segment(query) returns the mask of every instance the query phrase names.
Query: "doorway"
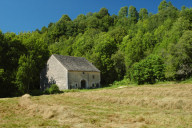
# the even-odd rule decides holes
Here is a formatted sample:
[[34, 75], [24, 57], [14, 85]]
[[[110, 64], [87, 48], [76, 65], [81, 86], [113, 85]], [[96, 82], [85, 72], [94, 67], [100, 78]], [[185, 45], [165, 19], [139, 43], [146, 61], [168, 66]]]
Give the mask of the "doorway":
[[85, 89], [86, 87], [86, 81], [85, 80], [81, 80], [81, 89]]

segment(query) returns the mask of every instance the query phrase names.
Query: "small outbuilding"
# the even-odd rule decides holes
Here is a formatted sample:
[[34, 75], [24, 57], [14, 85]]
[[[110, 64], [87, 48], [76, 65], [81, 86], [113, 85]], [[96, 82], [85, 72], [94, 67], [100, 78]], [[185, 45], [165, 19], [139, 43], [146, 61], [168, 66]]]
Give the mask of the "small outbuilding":
[[45, 90], [45, 89], [50, 87], [51, 84], [57, 84], [60, 90], [71, 89], [75, 89], [94, 88], [99, 88], [100, 86], [100, 70], [97, 69], [94, 65], [84, 58], [80, 57], [65, 56], [54, 54], [49, 59], [45, 67], [40, 74], [40, 86], [41, 90]]

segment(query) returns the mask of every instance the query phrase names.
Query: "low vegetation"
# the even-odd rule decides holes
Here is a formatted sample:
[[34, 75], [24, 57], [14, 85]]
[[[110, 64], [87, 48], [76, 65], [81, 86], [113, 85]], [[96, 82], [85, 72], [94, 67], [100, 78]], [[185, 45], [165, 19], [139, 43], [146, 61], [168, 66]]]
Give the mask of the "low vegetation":
[[47, 89], [43, 92], [46, 94], [55, 94], [63, 92], [61, 91], [60, 91], [58, 86], [55, 84], [53, 84], [49, 87], [51, 88], [45, 88]]
[[50, 127], [73, 128], [91, 127], [98, 128], [112, 128], [127, 127], [134, 128], [157, 127], [171, 128], [180, 127], [192, 127], [192, 84], [163, 84], [154, 85], [134, 86], [121, 86], [117, 88], [113, 88], [93, 89], [87, 91], [81, 92], [83, 91], [77, 92], [77, 91], [59, 94], [36, 96], [25, 95], [21, 97], [11, 98], [6, 98], [0, 99], [0, 127], [8, 128], [11, 127]]

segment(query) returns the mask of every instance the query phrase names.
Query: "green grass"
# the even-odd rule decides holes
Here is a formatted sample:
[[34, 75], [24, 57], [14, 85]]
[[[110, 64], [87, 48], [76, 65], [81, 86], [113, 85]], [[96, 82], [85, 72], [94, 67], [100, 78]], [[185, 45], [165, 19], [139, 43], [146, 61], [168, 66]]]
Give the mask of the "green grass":
[[181, 82], [182, 83], [188, 83], [192, 84], [192, 78], [190, 78], [186, 80]]
[[[114, 81], [114, 83], [112, 84], [106, 85], [102, 85], [101, 88], [87, 89], [75, 89], [63, 90], [59, 93], [65, 92], [63, 93], [76, 92], [80, 92], [95, 91], [106, 89], [112, 89], [122, 87], [122, 86], [127, 87], [131, 87], [144, 86], [142, 85], [137, 85], [136, 83], [132, 82], [128, 79], [124, 79], [120, 81]], [[192, 78], [188, 79], [187, 80], [178, 82], [179, 81], [161, 81], [154, 84], [143, 84], [146, 85], [168, 85], [181, 83], [185, 84], [185, 83], [187, 84], [192, 83]], [[39, 90], [33, 90], [30, 94], [34, 96], [44, 95], [43, 94], [43, 92]]]
[[[108, 88], [117, 88], [123, 86], [127, 86], [131, 87], [138, 86], [143, 86], [141, 85], [137, 85], [137, 84], [133, 82], [128, 79], [124, 79], [120, 81], [115, 81], [114, 83], [107, 86], [105, 87]], [[192, 78], [187, 79], [182, 81], [161, 81], [157, 82], [154, 84], [143, 84], [146, 85], [168, 85], [181, 83], [182, 84], [191, 84], [192, 82]]]
[[[96, 91], [106, 89], [111, 89], [118, 88], [123, 86], [124, 87], [131, 87], [144, 86], [142, 85], [137, 85], [136, 83], [132, 82], [128, 79], [124, 79], [120, 81], [114, 81], [114, 83], [112, 84], [106, 85], [102, 85], [102, 87], [101, 88], [89, 89], [75, 89], [65, 90], [61, 90], [65, 93], [72, 92], [83, 92], [92, 91]], [[184, 81], [160, 81], [154, 84], [143, 84], [146, 85], [169, 85], [181, 83], [182, 84], [188, 84], [192, 83], [192, 78], [191, 78], [189, 79], [188, 79]]]

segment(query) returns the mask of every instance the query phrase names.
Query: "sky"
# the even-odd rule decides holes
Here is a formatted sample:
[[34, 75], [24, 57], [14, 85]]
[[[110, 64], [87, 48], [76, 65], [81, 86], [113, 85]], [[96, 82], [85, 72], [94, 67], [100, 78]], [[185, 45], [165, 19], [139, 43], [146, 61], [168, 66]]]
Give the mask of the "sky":
[[[140, 8], [145, 8], [149, 11], [147, 12], [157, 13], [158, 9], [158, 6], [162, 0], [0, 0], [0, 30], [4, 33], [9, 32], [13, 32], [17, 34], [21, 32], [35, 31], [37, 29], [41, 30], [42, 27], [45, 26], [47, 27], [50, 22], [56, 22], [60, 19], [62, 15], [67, 14], [72, 20], [76, 18], [78, 15], [82, 14], [86, 14], [89, 12], [97, 12], [103, 7], [107, 8], [110, 14], [110, 15], [115, 14], [117, 15], [121, 7], [128, 6], [134, 6], [139, 12]], [[192, 0], [168, 0], [166, 1], [170, 1], [173, 5], [179, 9], [184, 5], [189, 8], [192, 7]]]

